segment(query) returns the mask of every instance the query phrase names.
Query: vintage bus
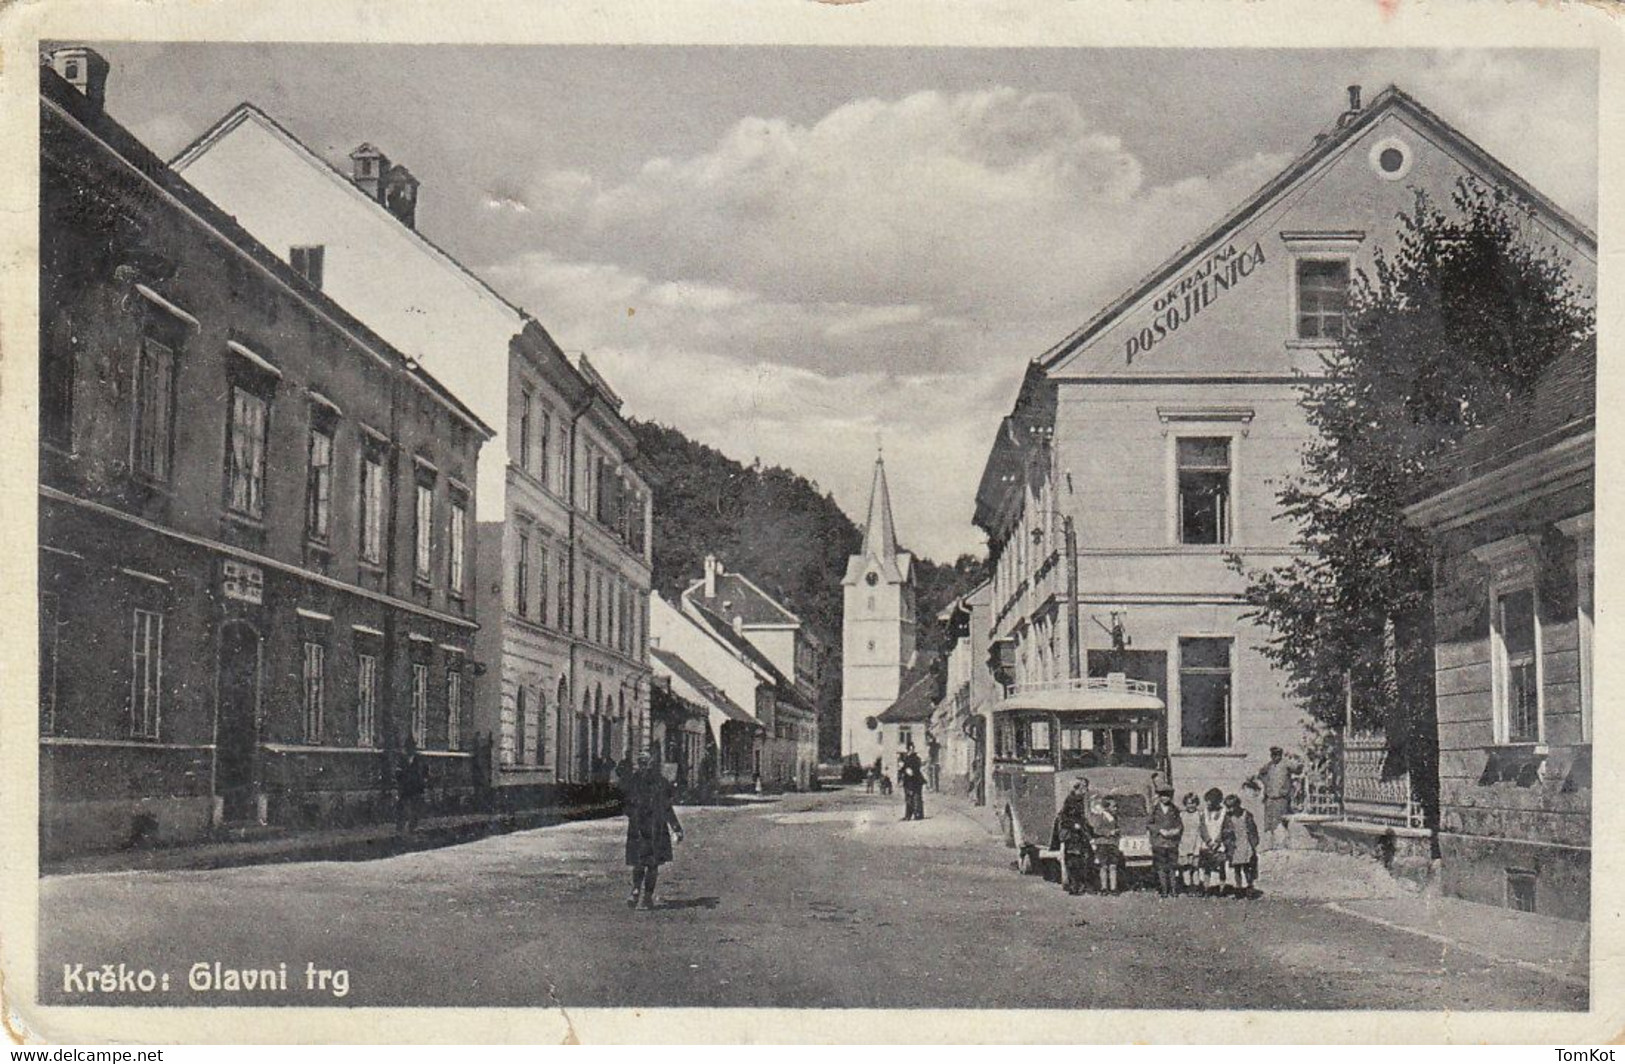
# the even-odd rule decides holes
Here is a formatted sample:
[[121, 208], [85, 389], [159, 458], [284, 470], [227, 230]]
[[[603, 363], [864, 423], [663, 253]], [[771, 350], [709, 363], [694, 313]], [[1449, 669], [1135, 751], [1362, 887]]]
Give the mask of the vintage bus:
[[989, 764], [989, 799], [998, 814], [1007, 844], [1017, 850], [1017, 867], [1026, 874], [1042, 871], [1044, 862], [1061, 860], [1055, 826], [1060, 807], [1077, 779], [1083, 779], [1092, 795], [1110, 795], [1116, 799], [1124, 862], [1129, 868], [1150, 865], [1148, 818], [1156, 787], [1171, 780], [1167, 756], [1165, 708], [1154, 684], [1112, 675], [1021, 685], [987, 711], [992, 748]]

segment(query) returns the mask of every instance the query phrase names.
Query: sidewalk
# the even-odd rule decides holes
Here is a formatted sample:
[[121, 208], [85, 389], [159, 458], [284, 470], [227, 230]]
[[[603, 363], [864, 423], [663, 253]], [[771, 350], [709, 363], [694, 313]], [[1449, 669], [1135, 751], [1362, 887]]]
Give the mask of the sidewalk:
[[1489, 960], [1518, 966], [1579, 986], [1589, 986], [1589, 952], [1590, 924], [1538, 915], [1427, 893], [1409, 893], [1380, 898], [1352, 899], [1326, 903], [1326, 908], [1379, 925], [1417, 935]]
[[483, 837], [578, 820], [612, 816], [619, 812], [618, 802], [602, 802], [584, 805], [506, 813], [473, 813], [423, 818], [414, 834], [397, 836], [392, 822], [331, 829], [290, 829], [286, 832], [245, 839], [215, 839], [187, 845], [84, 855], [43, 863], [42, 875], [66, 875], [128, 871], [198, 870], [257, 864], [319, 860], [370, 860], [466, 842]]

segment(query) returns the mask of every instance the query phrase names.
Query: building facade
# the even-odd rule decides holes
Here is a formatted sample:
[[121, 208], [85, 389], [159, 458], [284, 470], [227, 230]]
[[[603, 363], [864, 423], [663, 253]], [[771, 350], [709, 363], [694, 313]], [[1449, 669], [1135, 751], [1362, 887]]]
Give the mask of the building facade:
[[765, 755], [765, 779], [775, 785], [809, 789], [817, 762], [818, 707], [825, 704], [826, 654], [823, 644], [809, 626], [742, 573], [727, 571], [713, 554], [704, 559], [704, 575], [686, 588], [681, 599], [685, 612], [727, 627], [733, 636], [741, 637], [773, 667], [776, 697], [773, 726]]
[[1466, 436], [1439, 482], [1407, 511], [1407, 520], [1429, 532], [1434, 554], [1435, 693], [1439, 736], [1441, 821], [1438, 832], [1442, 888], [1448, 895], [1583, 921], [1590, 916], [1591, 852], [1596, 354], [1589, 344], [1557, 360], [1500, 421]]
[[950, 605], [941, 616], [948, 639], [944, 693], [931, 719], [931, 730], [938, 753], [941, 786], [951, 792], [978, 795], [982, 779], [985, 738], [984, 713], [998, 693], [988, 662], [991, 583], [983, 582]]
[[651, 599], [650, 622], [651, 654], [661, 675], [669, 680], [676, 692], [708, 707], [708, 751], [713, 755], [714, 767], [710, 773], [722, 789], [752, 788], [761, 777], [769, 731], [761, 715], [771, 711], [764, 706], [773, 699], [763, 672], [717, 637], [712, 630], [658, 594]]
[[883, 460], [877, 455], [861, 550], [850, 558], [843, 579], [843, 623], [841, 756], [869, 766], [877, 758], [896, 757], [898, 733], [883, 727], [879, 717], [896, 702], [903, 689], [904, 674], [914, 662], [916, 647], [916, 596], [912, 555], [898, 548]]
[[502, 801], [526, 803], [548, 800], [555, 785], [605, 781], [611, 765], [648, 745], [648, 663], [645, 636], [652, 556], [649, 538], [653, 498], [616, 394], [583, 356], [565, 354], [541, 325], [428, 239], [418, 228], [422, 190], [411, 174], [368, 143], [354, 149], [345, 171], [329, 164], [259, 109], [244, 103], [180, 154], [174, 164], [272, 248], [316, 275], [316, 283], [401, 349], [447, 381], [498, 433], [480, 461], [478, 533], [484, 558], [477, 590], [490, 604], [480, 636], [480, 659], [499, 679], [483, 687], [475, 721]]
[[[1117, 672], [1155, 684], [1167, 707], [1165, 743], [1178, 789], [1237, 788], [1275, 745], [1302, 750], [1302, 716], [1261, 649], [1271, 634], [1243, 616], [1244, 575], [1235, 571], [1281, 565], [1293, 558], [1293, 529], [1277, 509], [1276, 492], [1299, 468], [1299, 452], [1312, 433], [1298, 404], [1300, 382], [1321, 370], [1320, 352], [1340, 337], [1350, 280], [1393, 235], [1395, 215], [1414, 208], [1418, 190], [1446, 205], [1460, 180], [1505, 184], [1526, 202], [1538, 236], [1576, 252], [1582, 274], [1595, 266], [1585, 228], [1416, 101], [1392, 87], [1362, 108], [1356, 87], [1348, 107], [1308, 150], [1252, 197], [1028, 367], [1013, 410], [1000, 426], [979, 486], [975, 521], [990, 537], [993, 653], [1004, 685], [1068, 678], [1076, 644], [1077, 670], [1093, 676]], [[1079, 590], [1074, 610], [1067, 582], [1074, 566]], [[1076, 533], [1076, 550], [1067, 550], [1069, 523]]]
[[492, 431], [447, 388], [277, 257], [102, 112], [107, 65], [86, 48], [59, 48], [41, 71], [40, 763], [42, 852], [52, 855], [194, 838], [221, 827], [323, 825], [384, 815], [393, 808], [396, 759], [409, 743], [428, 753], [434, 796], [463, 802], [476, 790], [471, 723], [475, 691], [476, 458]]

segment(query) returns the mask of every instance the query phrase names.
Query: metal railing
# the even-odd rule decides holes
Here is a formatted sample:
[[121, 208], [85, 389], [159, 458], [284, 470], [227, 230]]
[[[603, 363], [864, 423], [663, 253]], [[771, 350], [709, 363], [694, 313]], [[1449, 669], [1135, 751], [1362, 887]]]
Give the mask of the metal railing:
[[1089, 677], [1017, 683], [1009, 693], [1021, 695], [1055, 691], [1107, 691], [1156, 697], [1158, 690], [1156, 683], [1129, 679], [1121, 674], [1113, 674], [1106, 677]]

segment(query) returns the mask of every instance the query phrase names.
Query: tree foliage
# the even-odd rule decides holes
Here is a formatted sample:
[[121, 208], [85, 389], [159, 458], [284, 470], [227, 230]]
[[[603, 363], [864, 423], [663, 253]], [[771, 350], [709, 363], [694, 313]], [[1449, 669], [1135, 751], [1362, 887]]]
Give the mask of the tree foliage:
[[[655, 469], [653, 548], [655, 589], [673, 600], [703, 573], [704, 556], [714, 553], [728, 570], [742, 573], [803, 619], [830, 650], [829, 668], [836, 681], [826, 686], [828, 702], [820, 707], [824, 753], [830, 756], [829, 739], [838, 743], [843, 595], [841, 581], [849, 556], [861, 549], [861, 530], [826, 491], [790, 469], [756, 463], [746, 466], [672, 428], [652, 422], [633, 422], [640, 450]], [[936, 614], [980, 580], [982, 561], [966, 554], [949, 566], [916, 557], [920, 649], [929, 657], [940, 653], [944, 636]]]
[[1431, 679], [1431, 570], [1428, 544], [1421, 532], [1406, 525], [1402, 510], [1446, 463], [1467, 430], [1492, 421], [1531, 386], [1548, 363], [1591, 335], [1595, 325], [1591, 296], [1574, 281], [1570, 261], [1559, 248], [1541, 244], [1528, 209], [1505, 190], [1463, 180], [1445, 210], [1418, 192], [1413, 210], [1399, 215], [1395, 243], [1376, 251], [1371, 271], [1361, 271], [1352, 282], [1345, 336], [1324, 358], [1325, 374], [1304, 384], [1299, 401], [1316, 433], [1303, 452], [1303, 471], [1277, 494], [1282, 517], [1295, 522], [1301, 556], [1287, 565], [1248, 573], [1250, 613], [1273, 631], [1264, 653], [1287, 674], [1292, 692], [1313, 719], [1326, 726], [1342, 723], [1350, 690], [1356, 727], [1386, 729], [1394, 766], [1427, 776], [1436, 753]]

